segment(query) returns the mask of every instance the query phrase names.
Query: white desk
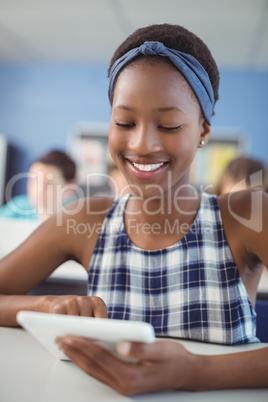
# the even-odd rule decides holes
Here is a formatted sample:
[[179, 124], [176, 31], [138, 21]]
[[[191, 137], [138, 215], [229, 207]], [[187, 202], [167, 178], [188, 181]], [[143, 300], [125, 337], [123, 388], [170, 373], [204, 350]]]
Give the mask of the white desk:
[[[110, 402], [131, 401], [144, 402], [148, 401], [157, 402], [216, 402], [248, 402], [268, 402], [268, 389], [250, 389], [215, 391], [196, 393], [177, 391], [164, 392], [142, 395], [130, 398], [119, 395], [118, 393], [87, 375], [71, 362], [58, 361], [30, 335], [22, 329], [0, 327], [0, 402], [7, 402], [87, 402], [91, 401]], [[249, 346], [227, 347], [184, 341], [183, 344], [190, 350], [196, 353], [215, 354], [246, 350], [267, 346], [258, 344]]]

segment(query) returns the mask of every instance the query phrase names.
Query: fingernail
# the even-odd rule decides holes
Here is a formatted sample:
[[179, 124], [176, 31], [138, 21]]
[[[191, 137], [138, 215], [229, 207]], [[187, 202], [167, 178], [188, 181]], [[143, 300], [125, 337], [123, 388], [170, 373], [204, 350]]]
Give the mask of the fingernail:
[[63, 346], [62, 342], [57, 342], [57, 345], [60, 350], [64, 349], [63, 348]]
[[129, 355], [130, 350], [131, 346], [130, 342], [126, 341], [121, 341], [123, 342], [119, 342], [117, 346], [117, 350], [121, 355], [125, 355], [125, 356]]
[[61, 348], [62, 350], [63, 345], [62, 338], [57, 338], [55, 341], [55, 342], [60, 350]]
[[63, 337], [58, 337], [55, 339], [55, 343], [59, 344], [63, 342], [62, 341]]

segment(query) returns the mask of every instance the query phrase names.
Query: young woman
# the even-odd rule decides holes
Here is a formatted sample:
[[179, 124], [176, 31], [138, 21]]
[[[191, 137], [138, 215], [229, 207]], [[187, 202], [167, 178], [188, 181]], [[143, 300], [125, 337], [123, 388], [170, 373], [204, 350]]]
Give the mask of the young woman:
[[[217, 67], [206, 45], [196, 36], [180, 26], [164, 24], [151, 26], [136, 31], [118, 48], [113, 57], [109, 71], [110, 85], [109, 90], [112, 112], [109, 139], [111, 155], [129, 183], [132, 193], [114, 200], [104, 199], [78, 201], [47, 221], [14, 252], [0, 262], [0, 324], [17, 326], [16, 313], [22, 309], [57, 313], [149, 321], [154, 327], [156, 335], [232, 345], [259, 341], [255, 335], [256, 317], [254, 309], [258, 282], [262, 271], [263, 263], [268, 266], [267, 238], [268, 234], [268, 200], [265, 194], [246, 191], [219, 197], [198, 193], [189, 183], [189, 170], [198, 148], [204, 147], [209, 139], [211, 120], [218, 95], [219, 76]], [[268, 383], [265, 371], [268, 367], [268, 348], [244, 353], [219, 356], [200, 356], [189, 353], [176, 341], [162, 340], [149, 345], [122, 342], [117, 349], [123, 355], [140, 359], [138, 364], [130, 364], [122, 361], [88, 340], [79, 337], [67, 336], [59, 341], [59, 347], [83, 370], [121, 393], [130, 395], [167, 389], [200, 390], [239, 387], [266, 387]], [[89, 275], [88, 296], [26, 296], [27, 292], [48, 276], [57, 266], [70, 258], [82, 263]], [[251, 208], [256, 204], [263, 208]]]

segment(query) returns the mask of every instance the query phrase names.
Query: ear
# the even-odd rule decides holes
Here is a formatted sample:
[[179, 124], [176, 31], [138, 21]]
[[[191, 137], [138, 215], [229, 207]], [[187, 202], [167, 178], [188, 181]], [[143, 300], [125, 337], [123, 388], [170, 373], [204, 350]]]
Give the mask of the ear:
[[201, 124], [200, 130], [199, 145], [198, 147], [200, 148], [204, 147], [207, 143], [208, 142], [211, 130], [211, 127], [208, 122], [204, 119], [203, 120], [200, 124]]

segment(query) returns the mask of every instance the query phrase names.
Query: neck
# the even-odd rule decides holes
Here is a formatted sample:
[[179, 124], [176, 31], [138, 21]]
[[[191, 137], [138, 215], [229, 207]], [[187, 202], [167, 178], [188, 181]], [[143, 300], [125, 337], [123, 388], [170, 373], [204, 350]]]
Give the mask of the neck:
[[166, 199], [152, 198], [143, 199], [136, 197], [130, 197], [126, 206], [125, 214], [124, 218], [126, 231], [133, 243], [142, 248], [149, 250], [155, 250], [164, 248], [176, 243], [189, 231], [196, 217], [200, 203], [200, 196], [196, 191], [196, 194], [183, 191], [181, 195], [177, 200], [171, 199], [170, 204], [165, 203]]
[[156, 196], [149, 196], [144, 198], [134, 195], [130, 198], [126, 208], [127, 213], [136, 217], [140, 220], [149, 222], [152, 221], [160, 221], [168, 219], [182, 218], [183, 221], [185, 216], [195, 215], [200, 201], [200, 194], [192, 185], [188, 184], [179, 187], [176, 191], [168, 190], [168, 191]]

